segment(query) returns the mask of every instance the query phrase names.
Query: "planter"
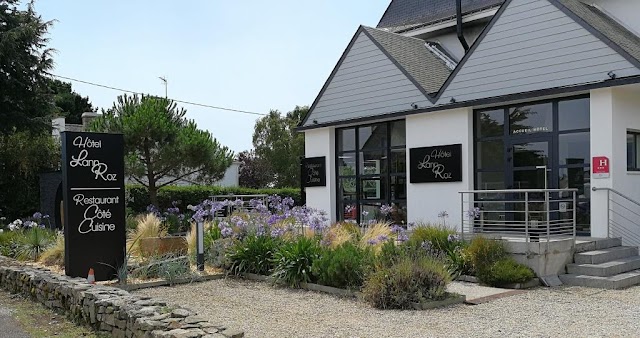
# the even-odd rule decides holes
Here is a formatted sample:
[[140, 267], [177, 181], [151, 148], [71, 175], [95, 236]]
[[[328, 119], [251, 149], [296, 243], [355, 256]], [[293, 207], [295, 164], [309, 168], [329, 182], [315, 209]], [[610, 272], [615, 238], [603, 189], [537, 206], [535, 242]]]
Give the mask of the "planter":
[[166, 286], [170, 286], [180, 284], [186, 284], [194, 282], [199, 282], [213, 280], [221, 279], [225, 277], [222, 273], [217, 275], [211, 275], [199, 276], [191, 278], [182, 278], [171, 281], [164, 280], [134, 284], [118, 285], [113, 286], [127, 291], [129, 291], [157, 287]]
[[150, 237], [148, 238], [142, 238], [139, 240], [140, 252], [146, 257], [169, 254], [186, 254], [188, 246], [185, 237]]
[[479, 280], [476, 278], [478, 277], [467, 275], [460, 275], [454, 280], [458, 281], [474, 283], [479, 283]]
[[437, 301], [431, 301], [419, 303], [414, 303], [413, 305], [414, 309], [419, 310], [425, 310], [437, 308], [444, 307], [457, 304], [463, 304], [466, 300], [466, 296], [458, 294], [454, 294], [450, 293], [446, 299]]
[[540, 280], [537, 278], [533, 278], [533, 279], [527, 282], [523, 283], [519, 283], [503, 285], [502, 288], [513, 289], [527, 289], [535, 287], [540, 286]]

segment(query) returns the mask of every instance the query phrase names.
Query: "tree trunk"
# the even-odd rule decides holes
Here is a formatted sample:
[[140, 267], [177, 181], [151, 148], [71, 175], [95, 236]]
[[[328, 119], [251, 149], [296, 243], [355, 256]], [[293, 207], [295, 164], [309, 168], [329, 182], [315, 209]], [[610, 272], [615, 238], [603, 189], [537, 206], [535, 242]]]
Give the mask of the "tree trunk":
[[153, 166], [153, 162], [152, 162], [149, 143], [147, 139], [145, 139], [144, 144], [144, 154], [146, 167], [147, 171], [148, 189], [149, 198], [151, 204], [159, 208], [157, 196], [157, 192], [156, 179]]
[[149, 182], [148, 192], [150, 201], [151, 204], [159, 208], [158, 200], [157, 195], [157, 190], [158, 190], [155, 183], [155, 180], [150, 179]]

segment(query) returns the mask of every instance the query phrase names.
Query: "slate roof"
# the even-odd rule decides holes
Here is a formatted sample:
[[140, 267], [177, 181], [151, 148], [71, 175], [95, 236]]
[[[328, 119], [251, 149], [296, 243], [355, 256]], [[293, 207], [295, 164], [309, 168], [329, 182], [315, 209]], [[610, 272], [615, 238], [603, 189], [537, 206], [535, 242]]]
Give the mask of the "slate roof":
[[[391, 28], [392, 31], [397, 31], [409, 28], [413, 25], [419, 24], [424, 25], [455, 17], [456, 13], [456, 0], [392, 0], [376, 28]], [[481, 10], [497, 6], [502, 4], [505, 0], [462, 0], [462, 10], [464, 14]]]
[[451, 71], [446, 65], [443, 60], [428, 50], [425, 45], [425, 41], [417, 38], [403, 36], [398, 34], [386, 32], [378, 29], [367, 27], [363, 27], [366, 33], [373, 39], [375, 43], [401, 66], [406, 72], [411, 77], [423, 88], [425, 92], [430, 94], [435, 93], [439, 90], [451, 73]]
[[604, 13], [594, 6], [588, 5], [577, 0], [556, 0], [561, 4], [598, 32], [602, 34], [607, 39], [627, 53], [638, 62], [640, 62], [640, 37], [631, 32], [615, 20]]

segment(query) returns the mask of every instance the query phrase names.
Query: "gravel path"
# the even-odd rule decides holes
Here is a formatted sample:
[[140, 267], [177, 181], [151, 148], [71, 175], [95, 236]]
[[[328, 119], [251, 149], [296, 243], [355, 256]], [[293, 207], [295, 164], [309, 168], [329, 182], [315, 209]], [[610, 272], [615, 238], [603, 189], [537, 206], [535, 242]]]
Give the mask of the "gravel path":
[[499, 299], [479, 305], [457, 305], [442, 309], [422, 311], [382, 311], [371, 308], [365, 304], [352, 299], [345, 299], [321, 293], [272, 287], [269, 283], [228, 279], [166, 288], [144, 289], [136, 292], [189, 307], [213, 322], [217, 322], [246, 331], [246, 337], [588, 337], [640, 337], [640, 286], [620, 291], [591, 289], [578, 287], [538, 288], [525, 293]]

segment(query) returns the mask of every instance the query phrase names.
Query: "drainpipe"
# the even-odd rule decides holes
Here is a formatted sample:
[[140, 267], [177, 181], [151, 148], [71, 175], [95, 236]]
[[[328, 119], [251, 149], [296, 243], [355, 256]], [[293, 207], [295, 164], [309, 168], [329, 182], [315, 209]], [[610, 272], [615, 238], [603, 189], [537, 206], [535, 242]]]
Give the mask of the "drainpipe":
[[456, 0], [456, 6], [457, 28], [457, 35], [465, 51], [465, 53], [469, 50], [469, 46], [463, 34], [462, 11], [462, 6], [461, 1], [463, 0]]

